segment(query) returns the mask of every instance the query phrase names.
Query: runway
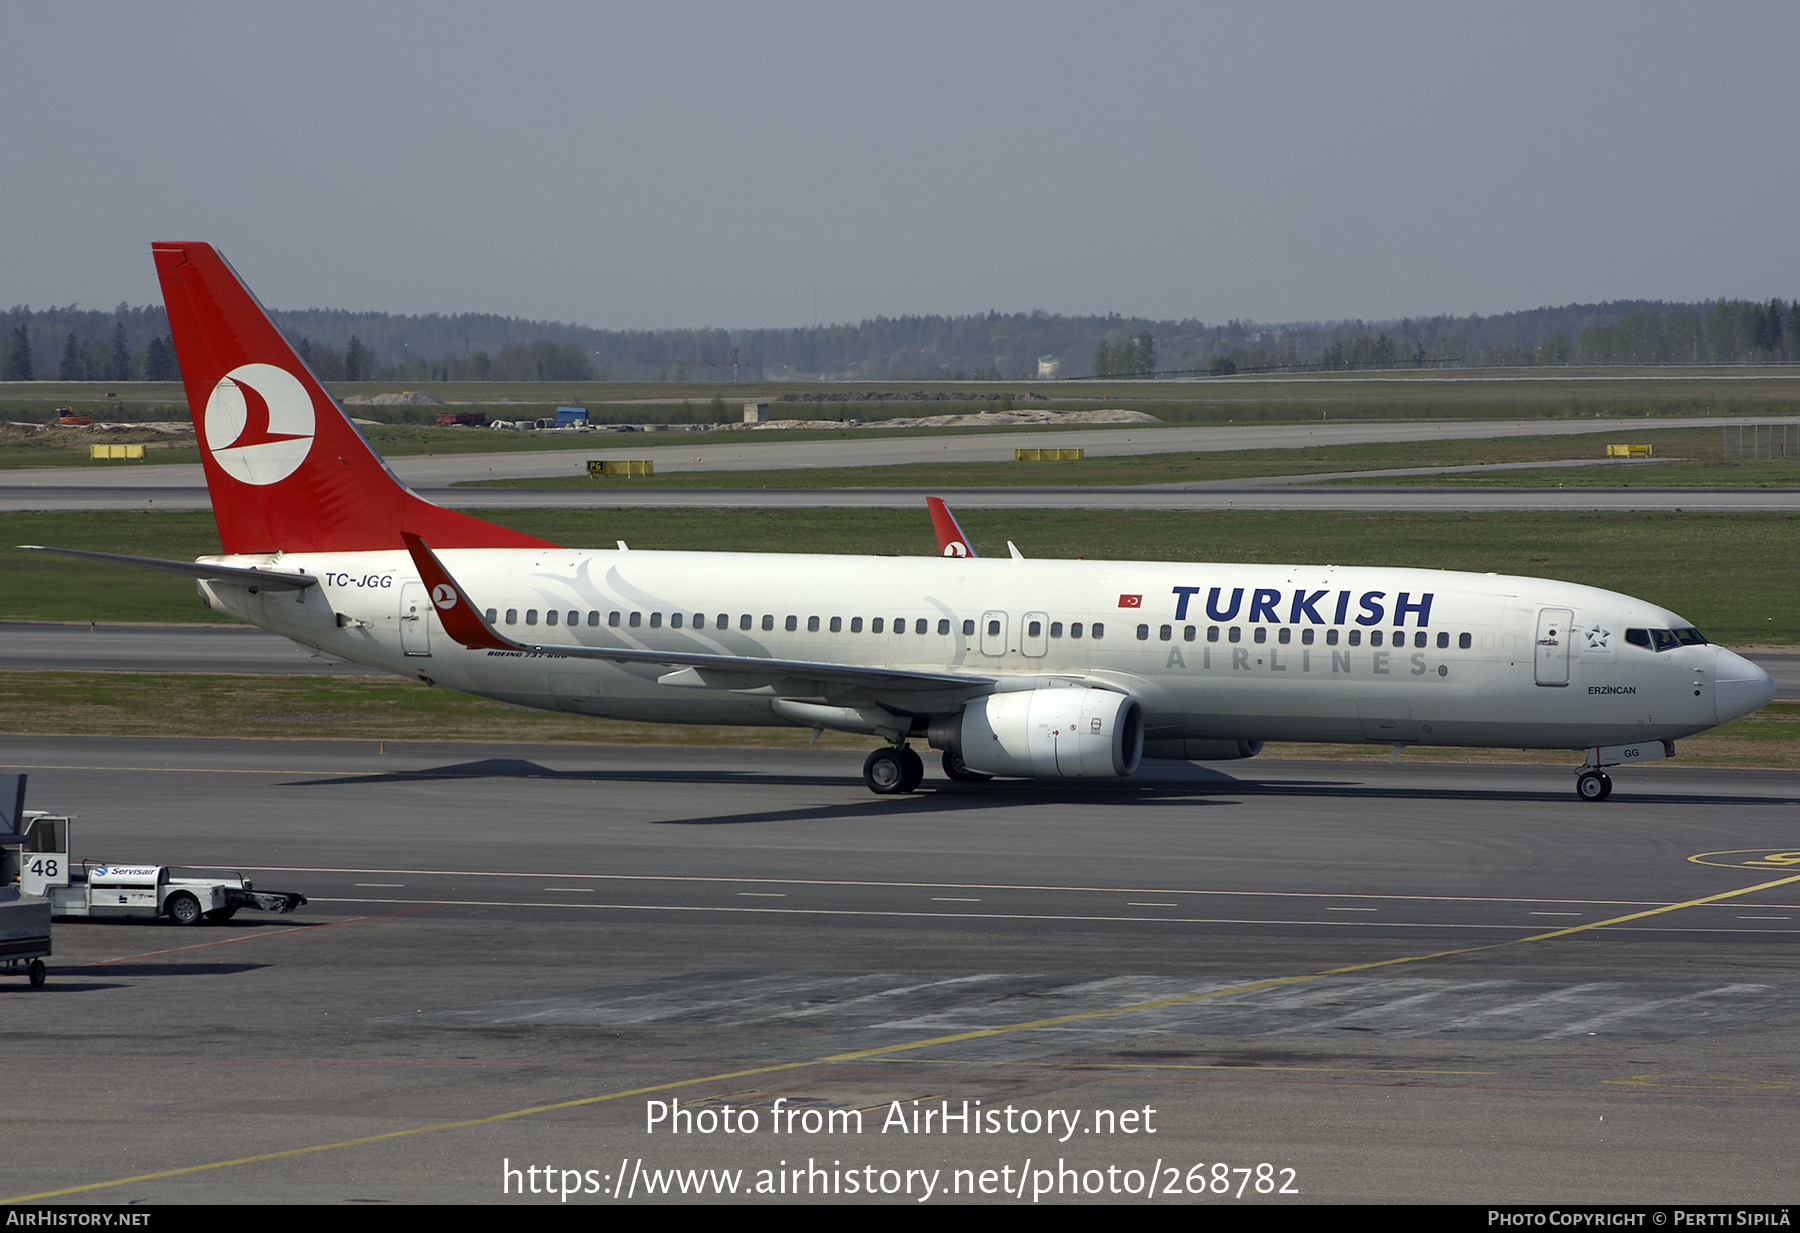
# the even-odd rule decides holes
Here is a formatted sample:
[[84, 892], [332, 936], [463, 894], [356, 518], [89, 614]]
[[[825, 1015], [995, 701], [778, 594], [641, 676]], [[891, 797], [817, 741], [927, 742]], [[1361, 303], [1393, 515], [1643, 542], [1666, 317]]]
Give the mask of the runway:
[[[1800, 489], [1607, 488], [1529, 489], [1321, 487], [1304, 489], [1288, 485], [1264, 488], [1247, 484], [1234, 488], [1091, 487], [860, 489], [552, 489], [418, 488], [419, 494], [443, 506], [465, 510], [541, 508], [605, 509], [707, 508], [734, 509], [868, 508], [919, 509], [928, 495], [940, 496], [959, 509], [1056, 509], [1198, 511], [1436, 512], [1613, 511], [1789, 512], [1800, 508]], [[0, 510], [198, 510], [211, 508], [205, 489], [137, 489], [35, 488], [28, 491], [0, 487]]]
[[[1136, 779], [1081, 784], [950, 785], [934, 772], [914, 797], [874, 798], [860, 785], [857, 754], [691, 750], [365, 743], [8, 738], [3, 769], [31, 774], [29, 806], [75, 813], [76, 857], [229, 866], [314, 901], [294, 916], [199, 928], [60, 922], [46, 988], [0, 979], [0, 1027], [23, 1074], [9, 1109], [33, 1129], [0, 1164], [3, 1194], [101, 1202], [556, 1202], [507, 1192], [510, 1166], [593, 1172], [588, 1202], [648, 1201], [682, 1169], [804, 1174], [812, 1201], [843, 1201], [846, 1170], [868, 1179], [939, 1180], [929, 1200], [1010, 1201], [1004, 1193], [945, 1193], [1003, 1173], [1047, 1201], [1127, 1196], [1115, 1188], [1175, 1169], [1174, 1201], [1208, 1201], [1216, 1164], [1247, 1201], [1785, 1201], [1800, 1110], [1792, 1046], [1800, 1017], [1800, 860], [1791, 851], [1800, 774], [1649, 767], [1620, 772], [1611, 802], [1577, 802], [1566, 771], [1527, 767], [1303, 763], [1154, 764]], [[896, 1129], [890, 1118], [969, 1103], [1020, 1123], [982, 1136]], [[714, 1114], [714, 1133], [655, 1129], [649, 1100]], [[726, 1109], [759, 1116], [755, 1134], [717, 1130]], [[815, 1111], [781, 1135], [780, 1112]], [[1054, 1135], [1023, 1121], [1063, 1115]]]
[[[847, 430], [839, 441], [791, 441], [778, 434], [646, 434], [641, 439], [596, 433], [590, 448], [396, 457], [391, 468], [424, 497], [453, 508], [628, 507], [689, 506], [795, 508], [812, 506], [911, 507], [922, 499], [925, 489], [851, 490], [485, 490], [452, 487], [471, 480], [580, 475], [588, 459], [654, 458], [658, 472], [740, 472], [1008, 460], [1017, 445], [1081, 447], [1094, 457], [1173, 452], [1292, 448], [1347, 444], [1632, 432], [1637, 422], [1591, 420], [1330, 422], [1253, 425], [1087, 428], [1047, 433], [1007, 432], [875, 437]], [[1788, 510], [1800, 507], [1800, 490], [1748, 489], [1430, 491], [1417, 488], [1298, 489], [1287, 476], [1268, 488], [1254, 481], [1218, 484], [1099, 488], [929, 489], [968, 508], [1241, 509], [1421, 509], [1425, 510], [1618, 509]], [[18, 468], [0, 471], [0, 510], [202, 509], [211, 507], [198, 464], [109, 468]], [[1654, 420], [1643, 425], [1660, 429], [1797, 422], [1791, 419], [1686, 417]]]

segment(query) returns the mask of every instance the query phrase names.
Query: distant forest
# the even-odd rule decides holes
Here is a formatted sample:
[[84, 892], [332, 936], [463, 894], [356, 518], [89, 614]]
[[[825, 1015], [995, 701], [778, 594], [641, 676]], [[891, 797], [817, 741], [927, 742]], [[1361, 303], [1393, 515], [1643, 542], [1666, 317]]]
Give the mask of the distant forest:
[[[410, 316], [322, 309], [272, 312], [276, 321], [326, 381], [367, 380], [421, 384], [437, 381], [644, 380], [871, 381], [995, 380], [1279, 371], [1554, 365], [1800, 363], [1800, 301], [1764, 303], [1733, 300], [1681, 303], [1622, 301], [1469, 317], [1443, 316], [1396, 321], [1268, 324], [1031, 313], [875, 318], [856, 324], [784, 329], [690, 329], [614, 331], [483, 314]], [[162, 380], [177, 376], [163, 308], [120, 305], [112, 311], [17, 307], [0, 313], [0, 380]]]

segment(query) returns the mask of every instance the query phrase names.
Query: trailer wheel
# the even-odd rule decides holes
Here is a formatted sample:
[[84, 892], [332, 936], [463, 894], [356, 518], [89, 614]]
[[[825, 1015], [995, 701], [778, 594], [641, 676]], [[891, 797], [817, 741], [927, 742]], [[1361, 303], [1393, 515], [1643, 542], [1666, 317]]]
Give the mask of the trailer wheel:
[[46, 979], [46, 969], [42, 959], [34, 959], [29, 965], [27, 971], [30, 986], [34, 988], [42, 987]]
[[226, 923], [234, 917], [238, 909], [233, 907], [209, 911], [205, 914], [207, 919], [219, 923]]
[[199, 901], [191, 894], [181, 892], [169, 897], [166, 906], [167, 913], [172, 922], [178, 925], [195, 925], [204, 918]]

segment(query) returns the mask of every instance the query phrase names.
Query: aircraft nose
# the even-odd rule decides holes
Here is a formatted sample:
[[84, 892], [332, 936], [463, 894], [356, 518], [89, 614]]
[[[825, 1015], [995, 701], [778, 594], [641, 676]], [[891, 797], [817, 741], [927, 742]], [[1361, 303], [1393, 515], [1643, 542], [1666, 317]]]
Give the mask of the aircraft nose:
[[1719, 724], [1725, 723], [1752, 713], [1773, 700], [1777, 692], [1775, 683], [1771, 675], [1750, 661], [1730, 650], [1719, 649], [1715, 670], [1715, 699]]

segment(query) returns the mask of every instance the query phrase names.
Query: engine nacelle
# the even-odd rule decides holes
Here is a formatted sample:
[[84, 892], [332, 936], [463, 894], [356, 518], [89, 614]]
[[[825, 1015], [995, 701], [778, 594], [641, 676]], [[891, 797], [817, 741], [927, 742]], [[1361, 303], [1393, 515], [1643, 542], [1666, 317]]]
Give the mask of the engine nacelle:
[[1178, 739], [1146, 742], [1144, 756], [1151, 758], [1198, 761], [1218, 761], [1243, 759], [1257, 756], [1265, 746], [1263, 741], [1239, 740]]
[[1143, 754], [1144, 723], [1141, 705], [1130, 696], [1093, 688], [1050, 688], [994, 694], [968, 704], [952, 724], [932, 726], [931, 743], [938, 747], [953, 745], [967, 769], [989, 775], [1050, 778], [1121, 777], [1135, 772]]

